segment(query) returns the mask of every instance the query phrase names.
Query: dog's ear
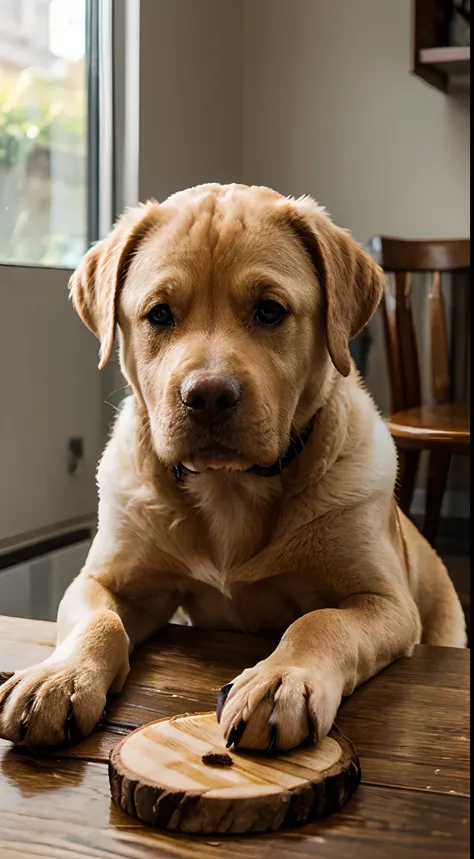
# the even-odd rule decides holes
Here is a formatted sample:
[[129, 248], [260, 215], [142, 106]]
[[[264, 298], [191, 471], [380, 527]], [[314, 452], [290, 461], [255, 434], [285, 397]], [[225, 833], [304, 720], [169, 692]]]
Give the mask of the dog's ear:
[[325, 326], [328, 349], [332, 361], [337, 370], [345, 377], [350, 373], [351, 362], [348, 344], [365, 326], [375, 311], [382, 296], [384, 285], [384, 273], [373, 260], [355, 241], [349, 232], [336, 226], [331, 220], [323, 208], [319, 206], [309, 196], [296, 200], [285, 201], [286, 217], [290, 226], [309, 254], [324, 292], [325, 302]]
[[101, 343], [99, 369], [103, 368], [109, 359], [112, 351], [115, 334], [117, 311], [117, 300], [133, 258], [140, 244], [151, 229], [158, 224], [159, 204], [153, 200], [147, 203], [126, 211], [117, 222], [111, 233], [88, 251], [69, 281], [70, 296], [79, 315], [85, 324]]

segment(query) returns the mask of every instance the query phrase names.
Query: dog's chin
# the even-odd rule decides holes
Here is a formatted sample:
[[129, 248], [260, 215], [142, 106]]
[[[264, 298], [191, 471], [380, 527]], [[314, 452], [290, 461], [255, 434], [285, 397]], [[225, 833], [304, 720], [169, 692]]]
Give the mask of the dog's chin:
[[195, 472], [214, 471], [244, 471], [251, 467], [253, 463], [247, 456], [242, 453], [223, 446], [216, 445], [196, 450], [184, 456], [181, 460], [182, 464], [188, 469]]
[[230, 438], [221, 441], [216, 439], [190, 437], [182, 439], [175, 438], [164, 438], [159, 437], [154, 439], [154, 448], [159, 460], [166, 468], [171, 469], [181, 464], [192, 472], [233, 471], [244, 472], [256, 465], [266, 467], [272, 466], [278, 459], [281, 454], [280, 446], [272, 439], [272, 443], [262, 444], [260, 439], [242, 441], [235, 444]]

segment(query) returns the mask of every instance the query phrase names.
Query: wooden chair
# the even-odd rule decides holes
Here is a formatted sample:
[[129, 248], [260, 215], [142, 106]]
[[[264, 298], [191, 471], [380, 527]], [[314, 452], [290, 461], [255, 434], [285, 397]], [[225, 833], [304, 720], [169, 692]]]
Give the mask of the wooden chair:
[[[381, 305], [393, 412], [386, 422], [399, 450], [399, 504], [407, 515], [411, 506], [421, 450], [429, 451], [429, 463], [423, 533], [433, 546], [436, 539], [443, 497], [446, 487], [452, 454], [470, 455], [469, 402], [455, 402], [454, 390], [453, 361], [449, 353], [445, 309], [441, 283], [441, 273], [467, 271], [470, 266], [470, 240], [447, 240], [419, 241], [380, 237], [371, 241], [372, 249], [378, 253], [378, 261], [388, 276], [386, 290]], [[430, 273], [429, 318], [431, 337], [432, 405], [423, 404], [420, 368], [412, 306], [412, 273]], [[467, 391], [461, 395], [467, 399]]]

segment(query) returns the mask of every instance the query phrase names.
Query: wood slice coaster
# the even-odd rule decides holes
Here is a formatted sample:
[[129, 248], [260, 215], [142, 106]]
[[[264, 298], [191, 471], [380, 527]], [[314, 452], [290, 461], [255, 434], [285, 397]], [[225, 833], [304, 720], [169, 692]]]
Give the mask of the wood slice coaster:
[[[126, 737], [112, 752], [109, 765], [112, 799], [127, 812], [152, 825], [169, 830], [197, 834], [252, 833], [278, 829], [283, 826], [292, 826], [338, 811], [360, 783], [360, 766], [357, 754], [349, 740], [335, 727], [322, 742], [279, 754], [273, 755], [227, 750], [214, 713], [201, 713], [158, 720], [139, 728]], [[201, 759], [209, 753], [231, 757], [232, 765], [208, 765]]]

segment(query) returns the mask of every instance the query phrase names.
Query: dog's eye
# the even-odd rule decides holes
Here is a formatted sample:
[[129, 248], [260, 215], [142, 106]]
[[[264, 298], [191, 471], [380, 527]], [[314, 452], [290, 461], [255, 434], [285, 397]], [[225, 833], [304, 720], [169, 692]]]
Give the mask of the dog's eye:
[[151, 324], [162, 327], [170, 327], [173, 323], [173, 315], [168, 305], [164, 304], [158, 304], [148, 313], [148, 319]]
[[267, 326], [273, 326], [282, 321], [286, 314], [286, 309], [276, 301], [270, 300], [263, 300], [258, 306], [255, 312], [254, 317], [259, 324]]

